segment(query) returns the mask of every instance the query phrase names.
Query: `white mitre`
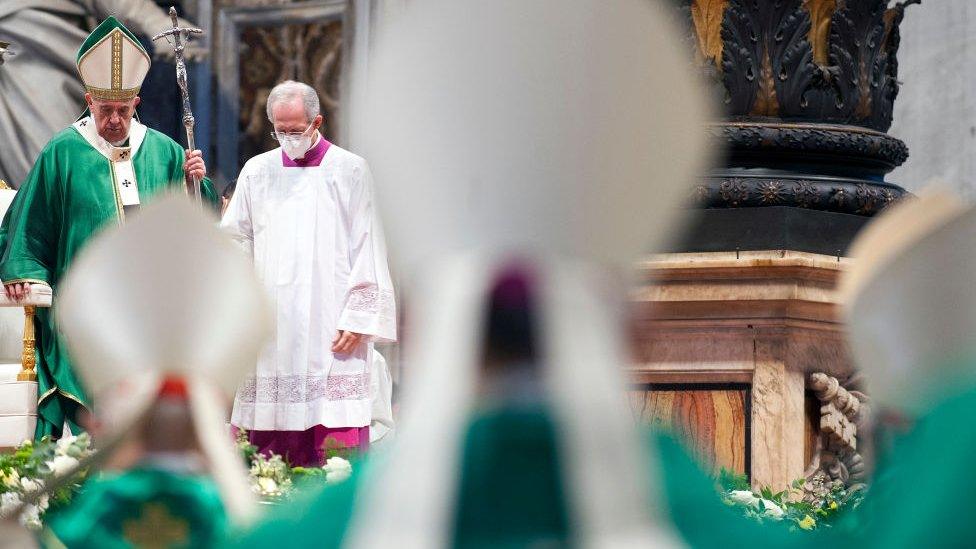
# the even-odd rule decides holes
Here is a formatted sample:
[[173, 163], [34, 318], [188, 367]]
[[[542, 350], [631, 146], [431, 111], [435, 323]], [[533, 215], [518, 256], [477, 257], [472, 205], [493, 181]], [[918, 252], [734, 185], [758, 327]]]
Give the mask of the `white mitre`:
[[695, 175], [704, 171], [706, 101], [681, 47], [681, 33], [669, 25], [667, 9], [650, 0], [540, 0], [534, 1], [414, 0], [378, 36], [365, 96], [354, 104], [356, 126], [377, 180], [377, 195], [395, 259], [410, 280], [423, 281], [408, 296], [414, 318], [404, 360], [410, 367], [404, 383], [402, 432], [383, 465], [364, 487], [348, 538], [354, 547], [443, 547], [450, 544], [463, 433], [475, 396], [487, 295], [499, 269], [512, 257], [528, 258], [538, 272], [540, 327], [546, 389], [551, 395], [565, 459], [567, 495], [581, 546], [666, 546], [676, 541], [660, 494], [648, 494], [651, 462], [627, 405], [619, 305], [627, 288], [600, 274], [597, 265], [627, 267], [677, 227]]
[[130, 31], [115, 17], [109, 16], [92, 31], [79, 49], [76, 60], [77, 68], [87, 91], [97, 100], [116, 101], [127, 101], [137, 96], [151, 65], [150, 57], [135, 35]]
[[226, 426], [227, 407], [241, 379], [252, 366], [263, 342], [271, 332], [270, 310], [250, 263], [215, 226], [204, 211], [181, 194], [156, 200], [123, 226], [102, 232], [80, 255], [60, 287], [56, 311], [57, 320], [78, 372], [97, 403], [104, 402], [110, 409], [95, 411], [117, 437], [134, 427], [157, 398], [162, 380], [174, 376], [185, 383], [196, 433], [229, 514], [240, 521], [253, 515], [254, 501], [242, 463], [229, 438]]
[[840, 291], [849, 330], [850, 345], [856, 365], [867, 374], [867, 385], [872, 398], [889, 407], [917, 414], [926, 411], [936, 400], [953, 392], [970, 389], [976, 384], [976, 261], [976, 208], [964, 205], [956, 195], [933, 188], [888, 209], [859, 235], [851, 247], [853, 268], [841, 281]]

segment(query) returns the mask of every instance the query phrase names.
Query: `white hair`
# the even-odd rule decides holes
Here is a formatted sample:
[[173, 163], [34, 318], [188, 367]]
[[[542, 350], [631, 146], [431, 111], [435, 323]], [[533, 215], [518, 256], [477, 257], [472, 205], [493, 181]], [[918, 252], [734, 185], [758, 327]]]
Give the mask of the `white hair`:
[[304, 109], [307, 122], [311, 122], [320, 112], [320, 104], [318, 96], [315, 90], [309, 85], [299, 82], [290, 80], [286, 80], [272, 88], [267, 99], [267, 117], [273, 124], [273, 107], [280, 103], [293, 100], [297, 98], [301, 99]]

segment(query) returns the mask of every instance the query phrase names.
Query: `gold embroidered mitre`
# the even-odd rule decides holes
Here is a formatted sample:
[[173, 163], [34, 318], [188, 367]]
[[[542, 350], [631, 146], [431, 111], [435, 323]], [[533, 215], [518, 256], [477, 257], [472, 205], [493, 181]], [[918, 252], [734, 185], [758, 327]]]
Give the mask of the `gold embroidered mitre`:
[[151, 65], [150, 57], [134, 34], [115, 18], [110, 16], [92, 31], [79, 50], [76, 61], [78, 70], [86, 89], [94, 99], [109, 101], [126, 101], [136, 97]]

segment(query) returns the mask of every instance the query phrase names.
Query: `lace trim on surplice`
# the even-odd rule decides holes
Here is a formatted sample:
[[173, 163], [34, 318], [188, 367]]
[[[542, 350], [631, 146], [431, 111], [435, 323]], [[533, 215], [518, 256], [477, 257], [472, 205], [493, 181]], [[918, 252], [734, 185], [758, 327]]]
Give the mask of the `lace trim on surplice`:
[[366, 284], [353, 287], [350, 291], [349, 297], [346, 308], [351, 311], [377, 315], [385, 319], [392, 319], [395, 315], [395, 303], [394, 292], [390, 290], [380, 290], [376, 284]]
[[369, 372], [358, 374], [321, 376], [297, 375], [248, 377], [238, 391], [237, 398], [241, 403], [301, 403], [310, 402], [323, 398], [331, 401], [348, 400], [360, 400], [369, 398]]

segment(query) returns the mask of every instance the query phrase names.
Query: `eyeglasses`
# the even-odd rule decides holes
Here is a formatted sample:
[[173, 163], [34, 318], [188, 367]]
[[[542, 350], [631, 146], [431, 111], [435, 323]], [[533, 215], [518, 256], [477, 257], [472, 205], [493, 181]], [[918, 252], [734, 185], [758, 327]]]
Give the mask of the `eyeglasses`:
[[274, 140], [279, 141], [291, 139], [296, 139], [304, 136], [312, 127], [314, 123], [313, 121], [303, 132], [281, 132], [273, 131], [269, 134]]

